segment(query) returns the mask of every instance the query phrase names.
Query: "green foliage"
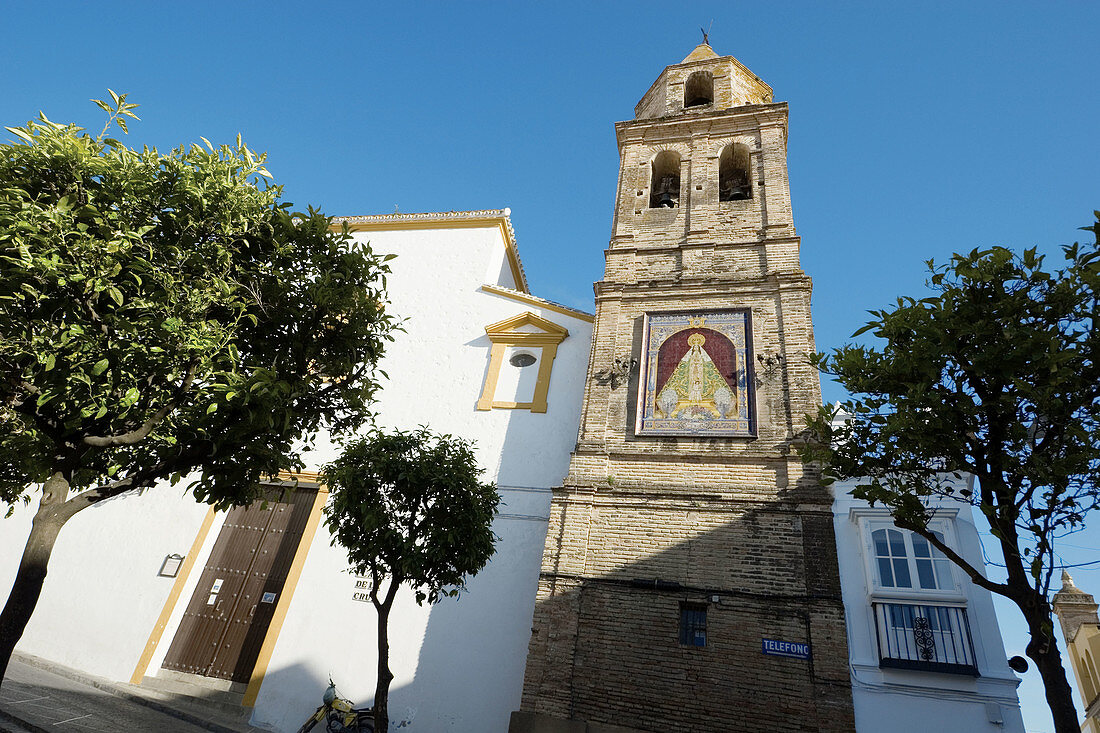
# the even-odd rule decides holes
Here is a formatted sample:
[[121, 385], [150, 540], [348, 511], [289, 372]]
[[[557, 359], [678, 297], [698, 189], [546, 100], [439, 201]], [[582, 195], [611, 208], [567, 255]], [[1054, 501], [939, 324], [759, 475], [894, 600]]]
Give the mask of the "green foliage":
[[[1024, 605], [1046, 596], [1053, 567], [1055, 538], [1080, 526], [1100, 500], [1100, 227], [1100, 211], [1095, 225], [1084, 228], [1097, 235], [1097, 243], [1064, 247], [1065, 265], [1054, 272], [1044, 269], [1044, 258], [1033, 249], [1017, 254], [1001, 247], [955, 255], [947, 266], [930, 265], [933, 296], [919, 300], [900, 298], [894, 308], [872, 312], [873, 319], [855, 335], [868, 332], [882, 341], [874, 346], [849, 345], [817, 358], [817, 364], [856, 396], [841, 405], [843, 422], [827, 407], [810, 422], [813, 439], [801, 449], [804, 460], [823, 463], [826, 479], [865, 477], [854, 495], [889, 508], [898, 525], [921, 532], [933, 514], [926, 499], [945, 496], [978, 506], [1000, 543], [1009, 574], [1006, 585], [984, 582], [968, 569], [975, 581]], [[974, 492], [946, 479], [954, 472], [971, 472], [978, 481]]]
[[493, 555], [495, 538], [490, 528], [500, 500], [494, 484], [479, 481], [481, 473], [469, 442], [449, 435], [436, 435], [423, 428], [409, 432], [375, 432], [350, 444], [340, 457], [324, 468], [322, 479], [332, 491], [325, 519], [334, 541], [347, 550], [353, 571], [371, 581], [371, 597], [377, 606], [382, 582], [390, 580], [389, 600], [395, 587], [405, 583], [415, 590], [418, 604], [457, 594], [468, 576], [476, 574]]
[[123, 129], [135, 105], [111, 91], [111, 101], [92, 100], [111, 116], [103, 133], [93, 138], [77, 126], [50, 122], [45, 116], [10, 131], [16, 142], [0, 146], [0, 500], [14, 502], [56, 471], [71, 479], [72, 489], [92, 491], [91, 500], [192, 473], [197, 498], [219, 506], [249, 502], [260, 476], [302, 466], [300, 452], [320, 427], [351, 431], [368, 419], [376, 384], [374, 368], [394, 327], [384, 303], [385, 259], [352, 242], [347, 232], [331, 232], [331, 221], [316, 210], [293, 214], [264, 167], [265, 159], [242, 144], [181, 146], [164, 154], [148, 147], [136, 151], [105, 135], [113, 123]]

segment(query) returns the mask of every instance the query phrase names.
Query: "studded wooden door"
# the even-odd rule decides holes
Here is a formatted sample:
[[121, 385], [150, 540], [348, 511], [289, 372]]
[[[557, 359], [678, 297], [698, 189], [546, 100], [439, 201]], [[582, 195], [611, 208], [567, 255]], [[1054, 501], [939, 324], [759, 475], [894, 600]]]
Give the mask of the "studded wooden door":
[[163, 664], [166, 669], [241, 682], [249, 680], [316, 496], [316, 490], [298, 489], [272, 494], [268, 501], [232, 509], [227, 516]]

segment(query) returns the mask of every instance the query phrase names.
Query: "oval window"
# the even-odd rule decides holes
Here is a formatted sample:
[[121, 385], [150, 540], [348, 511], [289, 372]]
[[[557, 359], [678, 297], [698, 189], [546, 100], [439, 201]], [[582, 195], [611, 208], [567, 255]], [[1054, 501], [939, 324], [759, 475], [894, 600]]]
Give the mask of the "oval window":
[[525, 367], [533, 365], [538, 360], [532, 354], [526, 353], [516, 353], [510, 358], [509, 362], [512, 366], [519, 367]]

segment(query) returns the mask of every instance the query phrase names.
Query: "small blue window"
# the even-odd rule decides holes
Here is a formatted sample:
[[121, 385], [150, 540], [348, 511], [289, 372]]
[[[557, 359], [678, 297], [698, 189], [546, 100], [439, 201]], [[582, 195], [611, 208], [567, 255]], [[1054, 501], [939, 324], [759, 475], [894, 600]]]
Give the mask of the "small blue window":
[[707, 640], [706, 621], [707, 609], [705, 605], [685, 603], [681, 603], [680, 610], [680, 630], [679, 639], [681, 645], [701, 647], [706, 646]]

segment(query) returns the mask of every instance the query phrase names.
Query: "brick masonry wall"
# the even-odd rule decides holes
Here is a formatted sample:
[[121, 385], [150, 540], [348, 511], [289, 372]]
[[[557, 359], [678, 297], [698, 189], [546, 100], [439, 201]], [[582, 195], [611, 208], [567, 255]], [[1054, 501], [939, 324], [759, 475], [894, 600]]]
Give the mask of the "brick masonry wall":
[[[540, 625], [533, 637], [530, 651], [554, 659], [564, 674], [553, 674], [550, 666], [541, 667], [538, 678], [529, 669], [523, 709], [555, 717], [616, 724], [639, 730], [696, 733], [700, 731], [851, 731], [852, 727], [846, 662], [838, 666], [830, 661], [846, 651], [845, 636], [832, 633], [844, 619], [830, 604], [806, 598], [721, 594], [719, 603], [710, 602], [711, 593], [698, 590], [661, 594], [605, 581], [571, 585], [567, 592], [560, 580], [554, 594], [544, 580], [539, 597], [560, 626]], [[708, 604], [706, 647], [680, 646], [677, 621], [681, 601]], [[810, 660], [761, 655], [761, 638], [809, 643], [814, 651]], [[553, 628], [574, 628], [575, 635], [555, 634]]]
[[[579, 437], [566, 482], [554, 493], [526, 670], [522, 711], [555, 719], [617, 725], [641, 731], [849, 731], [854, 729], [845, 631], [831, 514], [831, 495], [796, 457], [791, 444], [820, 402], [818, 375], [806, 356], [815, 349], [810, 311], [811, 281], [800, 269], [786, 170], [786, 104], [764, 104], [715, 110], [617, 124], [621, 158], [618, 196], [604, 280], [596, 284], [597, 312]], [[619, 358], [641, 359], [642, 319], [647, 312], [751, 308], [757, 432], [756, 438], [649, 437], [635, 435], [638, 369], [624, 385], [597, 378]], [[754, 194], [748, 201], [718, 202], [718, 155], [732, 141], [749, 147]], [[648, 209], [651, 159], [663, 149], [681, 154], [681, 198], [677, 209]], [[680, 646], [678, 635], [681, 602], [703, 603], [707, 608], [707, 646]], [[766, 656], [760, 652], [762, 638], [812, 644], [811, 660]], [[663, 76], [672, 87], [647, 93], [649, 100], [667, 100], [680, 93], [687, 71], [670, 67]], [[733, 69], [727, 57], [712, 61], [722, 75]], [[657, 591], [654, 580], [679, 584]], [[708, 66], [695, 61], [688, 71]]]

